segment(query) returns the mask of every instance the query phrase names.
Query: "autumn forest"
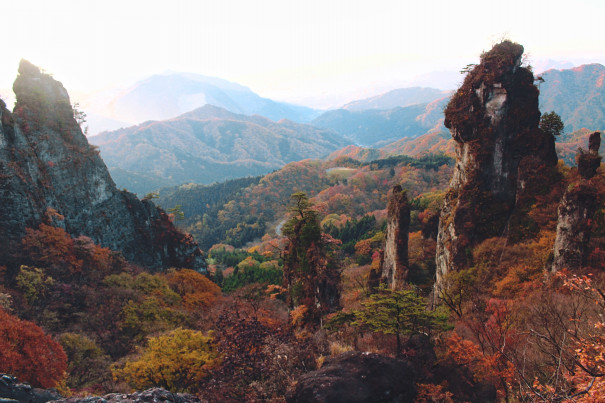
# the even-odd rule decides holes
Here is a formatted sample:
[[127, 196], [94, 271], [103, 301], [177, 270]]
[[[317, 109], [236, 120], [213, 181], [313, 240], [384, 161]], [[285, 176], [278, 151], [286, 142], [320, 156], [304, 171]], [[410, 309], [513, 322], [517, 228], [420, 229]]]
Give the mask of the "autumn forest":
[[382, 402], [501, 402], [604, 401], [605, 387], [605, 167], [601, 162], [603, 126], [568, 131], [558, 111], [539, 111], [540, 78], [522, 60], [524, 47], [506, 39], [481, 55], [479, 64], [467, 66], [460, 87], [444, 102], [443, 121], [413, 142], [414, 153], [388, 152], [388, 148], [344, 148], [327, 157], [297, 160], [263, 175], [252, 174], [211, 184], [193, 183], [163, 187], [140, 196], [117, 188], [96, 146], [91, 146], [82, 131], [83, 114], [71, 104], [63, 85], [24, 59], [13, 87], [17, 98], [13, 111], [0, 99], [0, 372], [6, 388], [14, 377], [35, 387], [37, 400], [83, 401], [85, 396], [135, 393], [162, 387], [169, 401]]

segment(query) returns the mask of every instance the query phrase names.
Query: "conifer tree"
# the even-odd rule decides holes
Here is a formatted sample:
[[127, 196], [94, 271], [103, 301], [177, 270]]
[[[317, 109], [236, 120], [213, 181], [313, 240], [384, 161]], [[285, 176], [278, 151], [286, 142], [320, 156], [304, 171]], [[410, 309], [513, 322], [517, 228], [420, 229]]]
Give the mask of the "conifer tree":
[[293, 194], [291, 198], [293, 203], [290, 209], [292, 216], [285, 224], [283, 230], [289, 241], [284, 253], [284, 285], [288, 292], [288, 303], [291, 309], [297, 308], [304, 313], [301, 324], [315, 326], [320, 324], [322, 315], [332, 311], [339, 306], [340, 290], [340, 267], [329, 247], [339, 242], [329, 236], [321, 233], [318, 214], [313, 208], [305, 193], [299, 192]]

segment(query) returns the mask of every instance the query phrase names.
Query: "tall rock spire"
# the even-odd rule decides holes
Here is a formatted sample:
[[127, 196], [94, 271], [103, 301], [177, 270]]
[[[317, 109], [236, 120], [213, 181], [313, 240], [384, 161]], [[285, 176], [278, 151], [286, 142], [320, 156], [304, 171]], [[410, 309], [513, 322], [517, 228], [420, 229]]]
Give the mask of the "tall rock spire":
[[[462, 85], [454, 95], [445, 110], [445, 125], [449, 128], [456, 145], [456, 164], [440, 217], [437, 245], [436, 263], [437, 267], [435, 289], [437, 297], [442, 288], [445, 275], [452, 270], [456, 271], [469, 266], [470, 262], [469, 252], [473, 246], [485, 239], [504, 234], [525, 182], [531, 179], [522, 167], [543, 165], [553, 167], [557, 161], [553, 137], [539, 130], [538, 90], [534, 84], [534, 78], [530, 69], [520, 66], [524, 48], [520, 45], [506, 40], [482, 55], [480, 64], [475, 66], [467, 75]], [[530, 158], [531, 164], [522, 160]]]
[[401, 289], [407, 280], [409, 272], [408, 247], [410, 216], [410, 206], [405, 192], [400, 185], [396, 185], [389, 193], [388, 198], [387, 211], [388, 211], [385, 246], [382, 264], [382, 270], [381, 281], [386, 284], [390, 289]]
[[589, 148], [588, 153], [580, 149], [576, 157], [580, 179], [568, 188], [562, 198], [558, 208], [558, 217], [557, 230], [554, 247], [554, 255], [552, 271], [556, 272], [565, 268], [572, 270], [580, 269], [586, 263], [588, 248], [592, 227], [592, 219], [597, 209], [599, 196], [595, 187], [590, 181], [595, 175], [601, 161], [599, 150], [601, 142], [600, 132], [593, 132], [589, 138]]

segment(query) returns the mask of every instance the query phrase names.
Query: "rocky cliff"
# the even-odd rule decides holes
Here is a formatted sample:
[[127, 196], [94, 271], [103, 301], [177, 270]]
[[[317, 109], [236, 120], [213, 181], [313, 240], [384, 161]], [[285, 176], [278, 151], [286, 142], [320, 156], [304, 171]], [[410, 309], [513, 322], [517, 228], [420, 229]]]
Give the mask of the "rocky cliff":
[[386, 284], [390, 289], [400, 289], [407, 280], [409, 271], [408, 252], [408, 245], [410, 217], [410, 207], [406, 193], [401, 186], [397, 185], [389, 192], [388, 198], [387, 211], [388, 211], [385, 246], [382, 264], [382, 272], [381, 281]]
[[520, 66], [524, 48], [520, 45], [506, 40], [482, 55], [480, 64], [473, 67], [467, 75], [462, 85], [454, 95], [445, 110], [445, 126], [449, 129], [456, 144], [456, 165], [440, 218], [436, 260], [437, 268], [435, 289], [439, 292], [445, 274], [452, 270], [458, 270], [471, 264], [468, 251], [479, 242], [490, 237], [504, 235], [520, 195], [541, 167], [554, 167], [557, 161], [553, 137], [539, 130], [538, 90], [534, 84], [534, 78], [530, 69]]
[[599, 196], [596, 188], [590, 180], [594, 177], [601, 161], [599, 150], [601, 141], [600, 132], [594, 132], [589, 139], [589, 148], [587, 152], [580, 150], [576, 157], [578, 168], [579, 178], [577, 182], [570, 185], [564, 195], [559, 205], [558, 212], [557, 232], [554, 247], [554, 257], [552, 271], [555, 272], [565, 268], [572, 270], [580, 269], [586, 263], [588, 248], [592, 227], [592, 219], [599, 204]]
[[[73, 236], [86, 235], [101, 245], [121, 252], [131, 262], [153, 270], [171, 266], [203, 269], [204, 263], [201, 252], [191, 237], [176, 230], [166, 214], [148, 201], [139, 199], [132, 194], [117, 189], [96, 149], [89, 145], [75, 118], [68, 94], [63, 85], [23, 59], [19, 67], [19, 74], [13, 86], [17, 101], [12, 114], [0, 100], [0, 206], [0, 244], [17, 246], [27, 227], [37, 228], [50, 208], [65, 218], [56, 223]], [[10, 264], [8, 247], [0, 253], [0, 265]]]

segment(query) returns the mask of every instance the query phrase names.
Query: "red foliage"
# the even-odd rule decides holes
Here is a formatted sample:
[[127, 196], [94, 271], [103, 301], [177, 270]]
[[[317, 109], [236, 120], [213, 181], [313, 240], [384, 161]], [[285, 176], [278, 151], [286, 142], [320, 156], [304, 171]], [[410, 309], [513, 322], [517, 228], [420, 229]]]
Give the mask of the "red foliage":
[[53, 387], [64, 378], [67, 367], [67, 358], [60, 344], [44, 333], [42, 329], [33, 323], [21, 320], [0, 308], [0, 372], [8, 373], [17, 377], [21, 380], [29, 383], [36, 387], [48, 388]]
[[26, 235], [22, 240], [23, 254], [30, 263], [36, 266], [46, 268], [49, 275], [56, 279], [63, 279], [71, 281], [78, 280], [91, 283], [99, 281], [107, 274], [120, 271], [126, 266], [126, 262], [119, 254], [95, 244], [89, 237], [83, 236], [73, 239], [64, 229], [42, 223], [37, 229], [26, 228]]

